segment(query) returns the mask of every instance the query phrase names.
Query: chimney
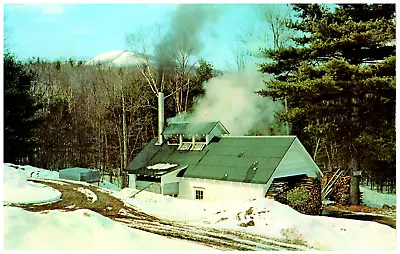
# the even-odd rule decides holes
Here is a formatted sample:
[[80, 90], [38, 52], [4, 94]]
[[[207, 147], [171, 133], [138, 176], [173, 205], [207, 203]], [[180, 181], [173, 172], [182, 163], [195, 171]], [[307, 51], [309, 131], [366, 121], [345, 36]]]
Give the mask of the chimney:
[[163, 137], [162, 134], [164, 126], [164, 94], [161, 92], [159, 92], [158, 95], [158, 143], [157, 141], [156, 145], [162, 145], [163, 141]]

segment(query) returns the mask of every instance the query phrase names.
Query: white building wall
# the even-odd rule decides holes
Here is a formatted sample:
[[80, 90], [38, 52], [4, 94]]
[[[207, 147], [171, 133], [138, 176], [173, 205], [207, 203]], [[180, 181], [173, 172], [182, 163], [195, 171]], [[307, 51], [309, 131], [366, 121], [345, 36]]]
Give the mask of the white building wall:
[[129, 179], [128, 188], [136, 188], [136, 175], [134, 174], [128, 174]]
[[222, 181], [205, 179], [189, 178], [182, 178], [179, 185], [179, 193], [178, 198], [194, 200], [195, 198], [195, 189], [199, 189], [203, 190], [203, 200], [213, 201], [216, 200], [247, 200], [253, 198], [264, 198], [266, 190], [266, 185], [260, 184], [239, 183], [235, 182]]
[[176, 176], [179, 172], [179, 171], [183, 169], [184, 168], [179, 168], [162, 176], [161, 177], [161, 181], [162, 185], [170, 183], [179, 182], [181, 178]]

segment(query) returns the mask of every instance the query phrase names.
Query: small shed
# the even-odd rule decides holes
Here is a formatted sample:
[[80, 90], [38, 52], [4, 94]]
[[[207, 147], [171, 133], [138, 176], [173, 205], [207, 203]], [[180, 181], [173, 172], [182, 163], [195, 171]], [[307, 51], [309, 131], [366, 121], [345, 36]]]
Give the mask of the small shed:
[[134, 177], [130, 177], [129, 180], [128, 187], [143, 190], [149, 191], [160, 194], [173, 196], [177, 196], [179, 192], [179, 186], [180, 178], [183, 173], [186, 169], [188, 165], [181, 165], [165, 163], [156, 163], [158, 164], [151, 165], [138, 169], [135, 173]]
[[59, 177], [62, 179], [81, 181], [91, 183], [99, 182], [100, 178], [100, 172], [97, 170], [85, 168], [75, 167], [73, 168], [68, 168], [60, 170], [59, 171]]

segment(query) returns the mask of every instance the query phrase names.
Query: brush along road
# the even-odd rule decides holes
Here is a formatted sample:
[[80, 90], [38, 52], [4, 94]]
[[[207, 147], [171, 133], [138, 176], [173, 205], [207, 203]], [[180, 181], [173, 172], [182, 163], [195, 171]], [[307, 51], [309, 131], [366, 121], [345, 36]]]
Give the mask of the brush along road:
[[45, 184], [60, 191], [62, 195], [61, 199], [55, 202], [38, 204], [24, 205], [17, 205], [26, 210], [34, 212], [41, 212], [51, 210], [73, 211], [79, 209], [88, 209], [133, 228], [172, 238], [180, 239], [190, 241], [209, 246], [218, 250], [311, 250], [311, 248], [303, 245], [293, 244], [280, 239], [272, 239], [257, 235], [239, 231], [219, 229], [208, 227], [201, 227], [158, 218], [158, 217], [141, 212], [135, 207], [125, 204], [119, 199], [112, 196], [110, 191], [94, 186], [82, 183], [60, 180], [56, 181], [52, 180], [50, 181], [43, 179], [29, 179], [29, 181]]

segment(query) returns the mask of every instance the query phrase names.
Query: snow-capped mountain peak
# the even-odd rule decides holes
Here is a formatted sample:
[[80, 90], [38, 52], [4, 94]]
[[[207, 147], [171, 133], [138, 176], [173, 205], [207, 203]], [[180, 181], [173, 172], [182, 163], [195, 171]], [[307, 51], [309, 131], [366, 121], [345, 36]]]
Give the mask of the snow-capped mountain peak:
[[146, 62], [146, 61], [145, 57], [141, 56], [138, 54], [133, 52], [121, 50], [112, 50], [114, 51], [110, 51], [102, 53], [92, 58], [85, 63], [87, 65], [103, 64], [105, 65], [119, 67], [137, 66], [142, 64]]

